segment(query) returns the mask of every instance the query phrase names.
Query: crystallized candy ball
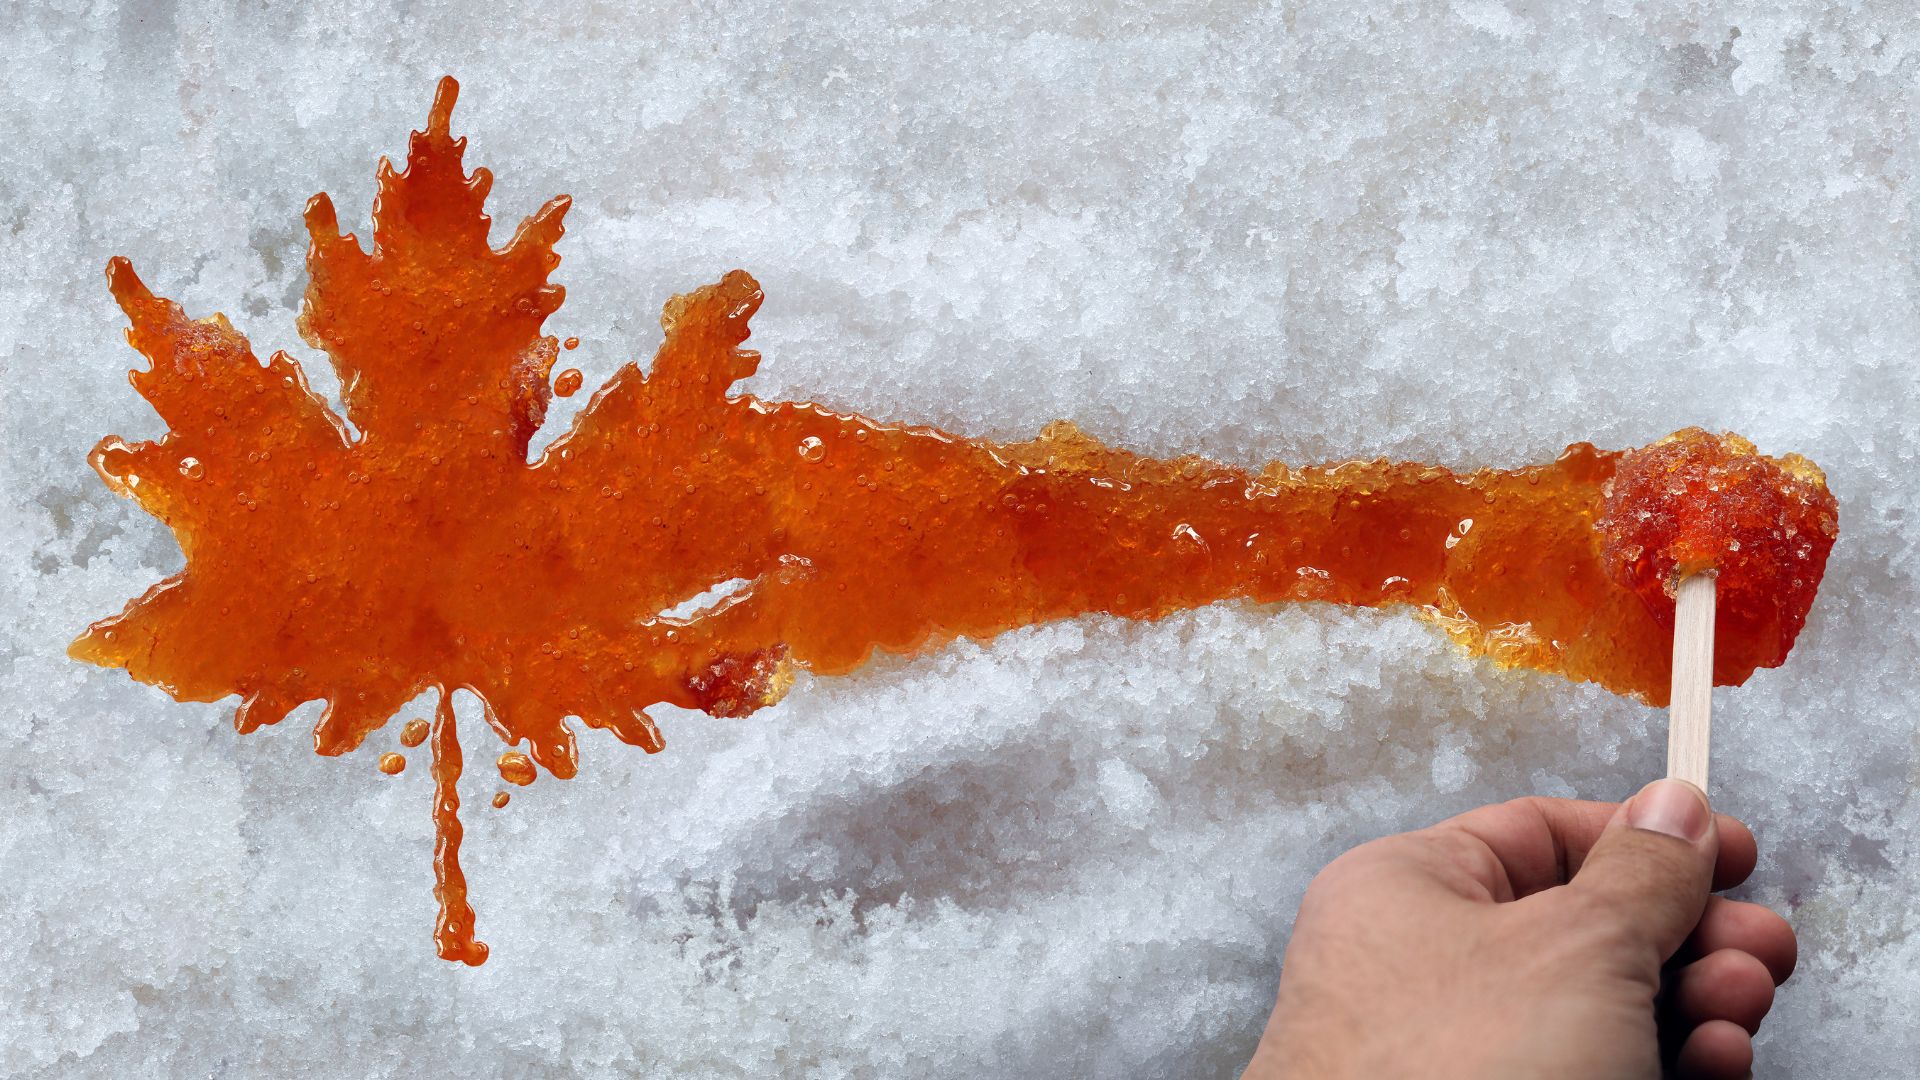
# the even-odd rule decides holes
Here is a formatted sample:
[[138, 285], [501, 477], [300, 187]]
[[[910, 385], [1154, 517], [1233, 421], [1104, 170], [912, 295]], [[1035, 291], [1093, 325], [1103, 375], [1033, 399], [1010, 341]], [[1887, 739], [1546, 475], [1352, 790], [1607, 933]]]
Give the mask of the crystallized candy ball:
[[1728, 666], [1773, 666], [1783, 661], [1806, 619], [1838, 531], [1837, 504], [1820, 469], [1802, 456], [1767, 457], [1741, 436], [1689, 428], [1623, 456], [1607, 489], [1602, 527], [1607, 537], [1604, 560], [1614, 578], [1635, 592], [1662, 623], [1671, 624], [1677, 582], [1692, 573], [1711, 572], [1717, 576], [1716, 673]]

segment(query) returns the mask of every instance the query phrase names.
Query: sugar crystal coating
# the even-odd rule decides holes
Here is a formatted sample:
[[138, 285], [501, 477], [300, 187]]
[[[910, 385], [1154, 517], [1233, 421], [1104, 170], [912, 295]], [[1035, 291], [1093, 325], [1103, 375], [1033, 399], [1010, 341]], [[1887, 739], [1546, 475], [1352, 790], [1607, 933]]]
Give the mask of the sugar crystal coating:
[[1716, 655], [1716, 680], [1749, 657], [1757, 667], [1782, 663], [1804, 623], [1838, 532], [1838, 506], [1819, 469], [1799, 454], [1777, 459], [1759, 454], [1751, 442], [1734, 434], [1715, 435], [1692, 427], [1624, 455], [1608, 487], [1601, 526], [1607, 537], [1605, 557], [1614, 578], [1633, 590], [1664, 625], [1672, 626], [1674, 585], [1688, 574], [1710, 572], [1716, 575], [1716, 636], [1743, 643], [1744, 653], [1736, 658], [1723, 648]]

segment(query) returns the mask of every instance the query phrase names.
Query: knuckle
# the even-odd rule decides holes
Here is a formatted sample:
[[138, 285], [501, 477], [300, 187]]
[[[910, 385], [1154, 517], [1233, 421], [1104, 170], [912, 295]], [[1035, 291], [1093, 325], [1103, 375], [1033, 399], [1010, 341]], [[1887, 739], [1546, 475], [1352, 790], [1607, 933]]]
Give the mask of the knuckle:
[[1526, 795], [1509, 800], [1502, 805], [1507, 809], [1531, 816], [1546, 817], [1559, 800], [1537, 795]]
[[1306, 899], [1323, 901], [1332, 896], [1363, 888], [1419, 855], [1420, 844], [1412, 834], [1395, 834], [1361, 844], [1344, 852], [1325, 865], [1311, 880], [1306, 891]]
[[1325, 865], [1310, 882], [1308, 888], [1309, 895], [1317, 892], [1322, 894], [1340, 888], [1383, 858], [1382, 846], [1387, 840], [1375, 840], [1347, 850]]

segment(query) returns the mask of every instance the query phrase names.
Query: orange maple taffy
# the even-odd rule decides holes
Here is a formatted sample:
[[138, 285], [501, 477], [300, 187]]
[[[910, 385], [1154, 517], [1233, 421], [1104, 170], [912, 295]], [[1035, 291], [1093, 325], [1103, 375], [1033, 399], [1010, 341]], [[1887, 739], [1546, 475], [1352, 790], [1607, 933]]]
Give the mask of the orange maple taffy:
[[517, 786], [526, 786], [532, 784], [537, 776], [537, 767], [525, 754], [511, 751], [500, 754], [496, 764], [498, 771], [503, 779]]
[[[171, 429], [155, 443], [105, 439], [91, 458], [102, 478], [173, 528], [187, 567], [75, 641], [71, 653], [198, 702], [239, 694], [238, 728], [249, 732], [316, 698], [327, 702], [313, 733], [320, 754], [347, 753], [422, 690], [442, 695], [431, 730], [440, 955], [480, 963], [460, 865], [453, 689], [472, 690], [497, 734], [560, 779], [577, 768], [571, 716], [653, 753], [664, 743], [646, 708], [659, 703], [739, 717], [779, 700], [799, 667], [823, 676], [851, 672], [877, 650], [906, 653], [1089, 612], [1147, 619], [1225, 599], [1406, 606], [1433, 619], [1471, 652], [1663, 702], [1670, 659], [1657, 578], [1704, 549], [1774, 614], [1729, 619], [1718, 643], [1721, 683], [1781, 662], [1810, 605], [1835, 529], [1831, 498], [1811, 464], [1760, 458], [1747, 444], [1693, 432], [1629, 455], [1576, 443], [1551, 464], [1459, 474], [1434, 466], [1373, 461], [1251, 471], [1194, 457], [1160, 461], [1110, 447], [1061, 422], [1027, 443], [999, 444], [730, 392], [760, 359], [741, 347], [762, 292], [741, 270], [666, 303], [663, 343], [648, 370], [628, 364], [598, 391], [563, 438], [529, 464], [528, 443], [545, 414], [558, 341], [541, 330], [563, 295], [550, 281], [566, 199], [550, 201], [499, 250], [489, 246], [485, 170], [467, 174], [448, 122], [457, 87], [446, 79], [401, 172], [382, 163], [371, 252], [342, 234], [324, 195], [309, 204], [310, 279], [299, 327], [335, 364], [356, 438], [307, 386], [299, 365], [280, 352], [263, 364], [223, 317], [193, 321], [114, 259], [108, 275], [150, 367], [132, 378]], [[1669, 489], [1608, 481], [1710, 442], [1723, 495], [1675, 538], [1648, 538]], [[1805, 508], [1790, 531], [1752, 526], [1749, 513], [1774, 504]], [[667, 615], [725, 582], [735, 590], [691, 614]]]
[[1639, 594], [1664, 627], [1672, 628], [1675, 588], [1682, 578], [1702, 571], [1716, 574], [1716, 634], [1746, 643], [1739, 652], [1716, 648], [1714, 670], [1716, 684], [1738, 684], [1756, 667], [1782, 664], [1804, 624], [1837, 534], [1838, 506], [1819, 469], [1799, 454], [1776, 459], [1759, 455], [1751, 442], [1734, 434], [1716, 436], [1694, 427], [1625, 455], [1607, 489], [1602, 528], [1608, 539], [1603, 555], [1616, 579]]

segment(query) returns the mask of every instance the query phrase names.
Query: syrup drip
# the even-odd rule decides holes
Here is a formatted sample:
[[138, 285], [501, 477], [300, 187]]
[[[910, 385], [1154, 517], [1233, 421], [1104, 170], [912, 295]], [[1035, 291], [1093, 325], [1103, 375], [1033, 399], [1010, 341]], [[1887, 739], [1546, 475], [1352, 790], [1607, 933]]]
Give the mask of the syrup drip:
[[1691, 429], [1642, 451], [1603, 451], [1579, 442], [1549, 464], [1466, 473], [1379, 460], [1248, 470], [1191, 456], [1160, 461], [1108, 446], [1064, 421], [1026, 442], [998, 444], [796, 403], [729, 395], [760, 359], [741, 347], [762, 291], [744, 271], [667, 302], [664, 342], [647, 371], [628, 363], [588, 403], [566, 435], [530, 464], [527, 446], [545, 415], [559, 342], [541, 329], [564, 295], [549, 279], [567, 199], [551, 200], [498, 249], [489, 246], [486, 170], [467, 173], [448, 125], [457, 87], [446, 79], [401, 172], [382, 162], [371, 252], [341, 233], [325, 195], [308, 204], [310, 280], [299, 328], [336, 365], [354, 438], [283, 352], [262, 363], [222, 316], [193, 321], [115, 258], [108, 272], [134, 347], [153, 363], [131, 379], [170, 427], [158, 442], [102, 441], [90, 458], [101, 477], [173, 529], [188, 565], [72, 644], [75, 658], [124, 670], [186, 702], [240, 695], [235, 726], [247, 733], [316, 698], [327, 703], [312, 733], [319, 754], [349, 753], [421, 691], [441, 692], [431, 731], [439, 955], [474, 965], [484, 960], [458, 859], [460, 751], [447, 695], [458, 686], [479, 696], [490, 727], [558, 779], [577, 771], [573, 717], [653, 753], [665, 743], [647, 708], [660, 702], [732, 718], [777, 702], [801, 668], [823, 677], [851, 672], [875, 652], [909, 653], [1088, 612], [1147, 620], [1221, 600], [1403, 606], [1434, 621], [1470, 652], [1663, 703], [1668, 685], [1672, 575], [1712, 564], [1736, 607], [1717, 638], [1716, 681], [1731, 685], [1784, 660], [1811, 603], [1837, 530], [1834, 500], [1810, 462], [1761, 458], [1747, 442]]
[[509, 783], [519, 786], [526, 786], [533, 783], [537, 775], [536, 766], [525, 754], [510, 751], [500, 755], [497, 761], [497, 768], [502, 778]]
[[443, 687], [431, 731], [434, 786], [433, 819], [436, 831], [433, 862], [436, 878], [434, 893], [439, 908], [434, 938], [439, 957], [476, 967], [486, 961], [489, 946], [475, 939], [476, 915], [468, 900], [466, 879], [459, 863], [459, 850], [464, 832], [458, 816], [460, 802], [456, 786], [462, 771], [462, 758], [449, 691]]

